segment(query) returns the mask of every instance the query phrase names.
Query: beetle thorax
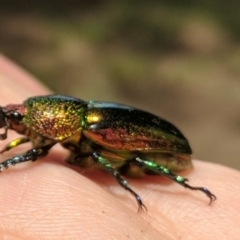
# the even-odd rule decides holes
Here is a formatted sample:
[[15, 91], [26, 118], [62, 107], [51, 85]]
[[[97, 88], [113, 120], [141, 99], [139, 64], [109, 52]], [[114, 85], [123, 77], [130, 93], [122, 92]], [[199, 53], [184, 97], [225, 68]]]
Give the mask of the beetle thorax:
[[61, 141], [71, 136], [76, 133], [81, 131], [82, 120], [82, 116], [83, 108], [71, 102], [57, 102], [59, 103], [49, 101], [41, 102], [36, 101], [30, 105], [26, 105], [27, 110], [26, 114], [23, 119], [23, 123], [31, 130], [33, 130], [43, 136], [57, 141]]

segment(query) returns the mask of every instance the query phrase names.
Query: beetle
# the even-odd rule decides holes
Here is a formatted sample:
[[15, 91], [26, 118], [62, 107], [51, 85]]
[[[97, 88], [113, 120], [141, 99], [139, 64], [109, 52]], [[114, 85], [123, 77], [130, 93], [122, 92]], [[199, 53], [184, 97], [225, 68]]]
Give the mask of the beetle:
[[77, 98], [60, 95], [48, 95], [44, 96], [38, 96], [29, 98], [21, 104], [10, 104], [4, 107], [0, 107], [0, 126], [4, 131], [0, 136], [0, 140], [7, 139], [8, 128], [24, 136], [10, 142], [1, 152], [2, 153], [16, 147], [21, 144], [28, 142], [32, 143], [33, 148], [22, 154], [8, 159], [0, 163], [0, 171], [2, 171], [10, 166], [27, 161], [34, 161], [47, 155], [50, 149], [57, 143], [59, 143], [71, 152], [68, 162], [81, 167], [90, 167], [94, 164], [100, 168], [105, 170], [112, 175], [120, 186], [131, 193], [135, 198], [140, 209], [146, 208], [138, 194], [129, 187], [128, 183], [123, 177], [123, 175], [131, 177], [141, 177], [147, 174], [159, 174], [163, 175], [186, 188], [203, 192], [210, 200], [209, 204], [217, 198], [206, 187], [194, 187], [186, 183], [189, 179], [179, 176], [175, 172], [192, 168], [191, 156], [192, 151], [187, 139], [184, 136], [175, 126], [163, 119], [147, 112], [127, 106], [108, 102], [91, 101], [87, 102]]

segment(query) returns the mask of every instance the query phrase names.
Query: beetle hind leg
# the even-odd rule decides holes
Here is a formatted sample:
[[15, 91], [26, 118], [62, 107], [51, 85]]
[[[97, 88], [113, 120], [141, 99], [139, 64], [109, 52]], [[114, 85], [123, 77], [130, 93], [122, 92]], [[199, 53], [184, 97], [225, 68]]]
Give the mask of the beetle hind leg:
[[109, 173], [115, 178], [119, 185], [125, 189], [126, 190], [130, 192], [135, 198], [137, 202], [139, 207], [138, 210], [143, 209], [147, 210], [146, 206], [143, 203], [139, 195], [135, 192], [128, 186], [128, 181], [121, 177], [121, 176], [119, 172], [104, 158], [97, 153], [95, 151], [92, 155], [94, 160], [99, 164]]
[[180, 179], [175, 181], [184, 187], [189, 189], [203, 192], [210, 200], [209, 201], [209, 205], [214, 201], [217, 199], [215, 195], [210, 192], [207, 188], [203, 187], [195, 187], [188, 185], [190, 184], [185, 184], [187, 183], [185, 182], [189, 180], [180, 176], [174, 176]]
[[142, 158], [137, 157], [136, 159], [135, 157], [135, 162], [139, 165], [144, 167], [152, 171], [160, 174], [165, 176], [170, 179], [186, 188], [193, 190], [200, 191], [202, 192], [210, 199], [209, 204], [216, 200], [216, 196], [210, 192], [207, 188], [203, 187], [194, 187], [187, 184], [186, 181], [188, 181], [188, 179], [181, 176], [177, 175], [172, 172], [167, 168], [157, 164], [151, 161], [140, 159]]

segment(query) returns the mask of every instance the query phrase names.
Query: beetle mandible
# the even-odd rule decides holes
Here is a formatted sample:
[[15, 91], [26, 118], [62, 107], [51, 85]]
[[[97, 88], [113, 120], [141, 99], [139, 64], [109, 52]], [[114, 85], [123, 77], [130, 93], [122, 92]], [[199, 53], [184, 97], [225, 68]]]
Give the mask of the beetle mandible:
[[186, 188], [203, 192], [210, 200], [209, 204], [217, 198], [206, 187], [193, 187], [186, 183], [188, 179], [180, 176], [174, 173], [182, 170], [192, 168], [191, 155], [192, 151], [187, 140], [179, 130], [169, 122], [147, 112], [123, 105], [105, 102], [90, 101], [86, 102], [77, 98], [59, 95], [47, 95], [29, 98], [21, 104], [10, 104], [4, 107], [0, 107], [0, 128], [4, 128], [4, 133], [0, 134], [0, 140], [7, 139], [8, 128], [25, 136], [12, 141], [0, 152], [2, 153], [27, 142], [31, 142], [33, 148], [21, 155], [15, 156], [0, 163], [0, 171], [7, 168], [12, 165], [28, 161], [34, 161], [47, 155], [49, 150], [57, 143], [70, 150], [71, 154], [68, 160], [69, 163], [83, 167], [89, 167], [95, 164], [112, 175], [121, 187], [130, 192], [135, 198], [138, 204], [139, 209], [146, 208], [138, 194], [129, 187], [128, 182], [121, 176], [125, 175], [131, 177], [140, 177], [146, 174], [159, 174], [163, 175]]

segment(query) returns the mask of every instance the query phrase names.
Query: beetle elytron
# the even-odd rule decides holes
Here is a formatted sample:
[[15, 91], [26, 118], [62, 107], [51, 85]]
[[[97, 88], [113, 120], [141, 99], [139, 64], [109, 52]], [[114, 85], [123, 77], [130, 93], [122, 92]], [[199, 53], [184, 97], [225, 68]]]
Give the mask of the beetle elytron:
[[129, 187], [127, 181], [121, 176], [140, 177], [146, 174], [161, 174], [171, 179], [186, 188], [193, 190], [198, 190], [202, 192], [210, 199], [210, 203], [217, 199], [209, 190], [204, 187], [195, 187], [191, 186], [186, 183], [187, 179], [173, 173], [175, 171], [179, 171], [193, 167], [190, 156], [192, 152], [187, 140], [178, 129], [168, 122], [158, 117], [146, 112], [126, 106], [112, 103], [91, 101], [87, 102], [71, 97], [59, 95], [48, 95], [29, 98], [22, 104], [10, 104], [4, 107], [0, 107], [0, 128], [4, 128], [4, 133], [0, 134], [0, 140], [6, 139], [8, 128], [26, 136], [12, 141], [0, 152], [2, 153], [19, 145], [30, 141], [34, 145], [32, 149], [21, 155], [15, 156], [0, 163], [0, 171], [18, 163], [29, 161], [34, 161], [47, 155], [52, 146], [59, 142], [64, 147], [70, 150], [71, 154], [69, 159], [69, 163], [83, 167], [90, 167], [93, 163], [110, 173], [123, 188], [128, 191], [136, 198], [139, 208], [146, 208], [142, 202], [140, 196]]

